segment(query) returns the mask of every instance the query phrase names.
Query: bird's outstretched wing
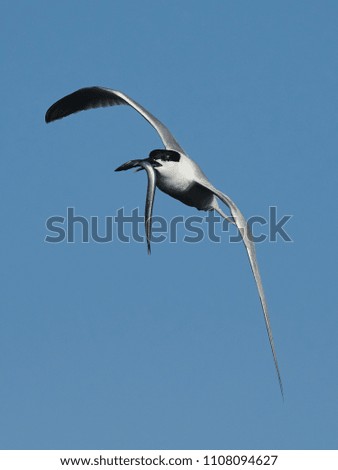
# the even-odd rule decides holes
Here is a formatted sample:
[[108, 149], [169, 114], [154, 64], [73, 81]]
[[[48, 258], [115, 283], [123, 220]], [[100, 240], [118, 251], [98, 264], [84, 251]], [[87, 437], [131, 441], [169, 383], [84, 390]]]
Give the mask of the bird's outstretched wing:
[[93, 108], [121, 105], [129, 105], [142, 115], [155, 129], [158, 133], [166, 149], [169, 149], [184, 153], [184, 152], [171, 133], [162, 123], [143, 107], [122, 92], [117, 91], [107, 88], [94, 86], [80, 89], [62, 98], [53, 104], [47, 111], [44, 119], [48, 123], [62, 118], [77, 112]]
[[225, 205], [229, 207], [230, 211], [235, 223], [239, 230], [249, 258], [250, 264], [257, 287], [262, 307], [268, 336], [275, 366], [282, 395], [284, 398], [283, 386], [279, 369], [270, 322], [267, 304], [262, 282], [256, 256], [256, 252], [255, 248], [248, 225], [243, 215], [234, 202], [226, 195], [217, 189], [205, 178], [203, 178], [198, 183], [207, 188], [219, 198]]

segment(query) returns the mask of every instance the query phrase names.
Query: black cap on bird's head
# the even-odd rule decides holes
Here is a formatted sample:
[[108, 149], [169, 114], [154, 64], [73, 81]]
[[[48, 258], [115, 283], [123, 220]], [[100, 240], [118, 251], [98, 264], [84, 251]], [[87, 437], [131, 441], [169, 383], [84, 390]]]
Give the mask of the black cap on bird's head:
[[180, 156], [179, 152], [173, 150], [165, 149], [155, 149], [150, 152], [149, 157], [150, 160], [155, 160], [170, 161], [179, 162], [180, 160]]

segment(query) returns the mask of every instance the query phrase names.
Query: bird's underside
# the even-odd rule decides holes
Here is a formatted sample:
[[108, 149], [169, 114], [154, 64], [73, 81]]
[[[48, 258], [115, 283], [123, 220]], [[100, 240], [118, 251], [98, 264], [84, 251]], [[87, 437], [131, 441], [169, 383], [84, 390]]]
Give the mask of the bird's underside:
[[[236, 224], [240, 232], [246, 248], [262, 306], [267, 331], [278, 378], [280, 389], [283, 396], [283, 388], [276, 355], [265, 296], [256, 257], [255, 248], [245, 218], [231, 199], [212, 185], [195, 161], [189, 158], [168, 129], [156, 118], [144, 108], [122, 92], [100, 87], [91, 87], [81, 89], [59, 100], [48, 109], [45, 118], [47, 123], [86, 109], [119, 105], [129, 105], [142, 115], [155, 129], [163, 142], [165, 149], [158, 149], [151, 151], [148, 158], [129, 161], [117, 168], [116, 172], [133, 168], [146, 171], [148, 178], [148, 182], [145, 212], [145, 228], [148, 247], [150, 253], [151, 227], [151, 221], [156, 186], [165, 193], [187, 205], [202, 210], [214, 210], [230, 222]], [[230, 212], [230, 217], [219, 207], [217, 199], [226, 205]]]
[[206, 211], [214, 209], [215, 199], [215, 195], [208, 189], [198, 183], [194, 182], [188, 187], [184, 193], [180, 192], [173, 192], [171, 193], [167, 191], [166, 187], [162, 187], [158, 182], [157, 186], [165, 193], [185, 204], [192, 207], [195, 207], [196, 209]]

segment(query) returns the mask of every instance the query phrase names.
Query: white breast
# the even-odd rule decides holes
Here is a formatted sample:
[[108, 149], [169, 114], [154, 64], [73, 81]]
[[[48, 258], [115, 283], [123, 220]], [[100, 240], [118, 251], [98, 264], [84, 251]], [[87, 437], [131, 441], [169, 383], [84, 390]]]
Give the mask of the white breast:
[[191, 185], [195, 180], [196, 174], [201, 171], [197, 164], [189, 158], [182, 154], [179, 162], [167, 161], [169, 162], [162, 161], [160, 162], [162, 166], [156, 168], [157, 174], [157, 184], [160, 189], [168, 193], [172, 192], [177, 194], [180, 193], [184, 193]]

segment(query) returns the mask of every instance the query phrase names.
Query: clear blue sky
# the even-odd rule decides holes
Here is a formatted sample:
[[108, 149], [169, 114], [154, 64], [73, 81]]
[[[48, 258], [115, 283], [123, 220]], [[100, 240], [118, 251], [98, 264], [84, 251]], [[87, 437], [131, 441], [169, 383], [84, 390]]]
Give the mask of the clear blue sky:
[[[338, 436], [337, 245], [338, 45], [338, 5], [336, 1], [135, 1], [4, 2], [0, 34], [3, 62], [1, 112], [1, 288], [0, 343], [0, 448], [5, 449], [256, 449], [337, 449]], [[243, 245], [229, 243], [226, 233], [220, 245], [206, 240], [197, 244], [167, 242], [155, 245], [149, 258], [144, 243], [45, 244], [45, 220], [52, 215], [65, 215], [67, 207], [75, 207], [76, 213], [87, 217], [115, 215], [118, 208], [144, 207], [146, 178], [144, 174], [114, 173], [115, 167], [132, 158], [144, 157], [161, 143], [154, 130], [131, 109], [117, 108], [89, 111], [46, 126], [43, 113], [55, 100], [83, 86], [102, 85], [126, 92], [166, 123], [188, 154], [197, 161], [214, 184], [234, 199], [246, 216], [268, 214], [269, 206], [278, 206], [278, 213], [294, 215], [287, 227], [294, 242], [261, 243], [257, 248], [285, 390], [285, 402], [281, 399], [258, 298]], [[169, 219], [176, 215], [201, 215], [196, 211], [158, 192], [154, 212]]]

